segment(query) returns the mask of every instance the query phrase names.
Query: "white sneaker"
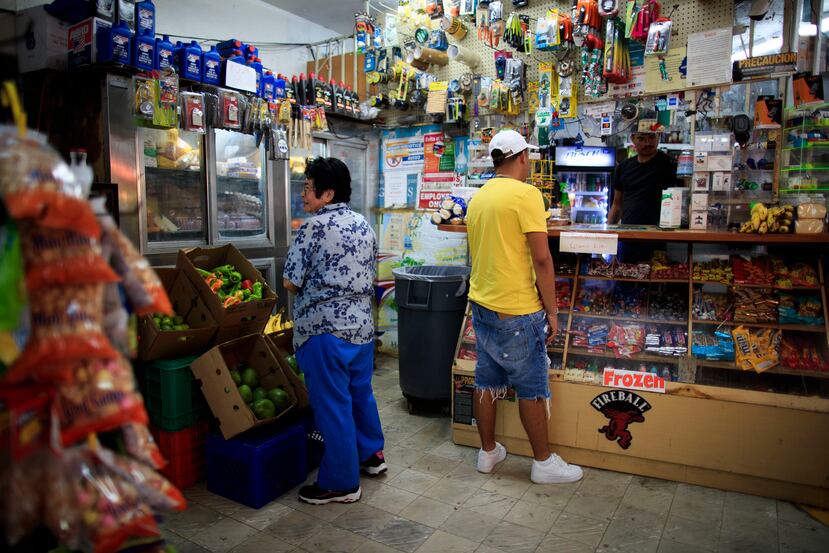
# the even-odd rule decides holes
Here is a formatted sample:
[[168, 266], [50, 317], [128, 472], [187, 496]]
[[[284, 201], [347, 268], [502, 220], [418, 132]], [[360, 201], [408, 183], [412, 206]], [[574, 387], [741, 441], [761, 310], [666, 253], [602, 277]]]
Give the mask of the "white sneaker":
[[491, 473], [495, 466], [505, 460], [507, 452], [504, 446], [496, 441], [496, 446], [494, 450], [487, 452], [482, 449], [479, 450], [477, 464], [477, 470], [482, 473]]
[[583, 476], [583, 471], [579, 466], [568, 464], [554, 452], [547, 461], [540, 462], [536, 460], [533, 460], [530, 479], [533, 483], [540, 484], [566, 483], [579, 481]]

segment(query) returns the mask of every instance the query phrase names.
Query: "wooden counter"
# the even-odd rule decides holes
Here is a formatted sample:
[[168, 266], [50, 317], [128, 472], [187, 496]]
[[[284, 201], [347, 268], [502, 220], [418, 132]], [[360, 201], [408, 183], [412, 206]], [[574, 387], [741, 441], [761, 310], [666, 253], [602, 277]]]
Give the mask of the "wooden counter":
[[[557, 237], [563, 232], [586, 232], [608, 234], [618, 234], [621, 240], [668, 242], [714, 243], [721, 244], [791, 244], [795, 245], [824, 244], [829, 245], [829, 233], [813, 234], [744, 234], [735, 232], [717, 231], [703, 231], [682, 229], [672, 230], [663, 230], [656, 227], [635, 227], [596, 225], [569, 225], [565, 226], [548, 227], [548, 236]], [[467, 233], [466, 225], [437, 225], [440, 230], [450, 232]]]
[[[737, 324], [695, 320], [692, 309], [695, 289], [704, 283], [693, 280], [693, 244], [732, 246], [738, 251], [746, 246], [769, 245], [781, 252], [791, 245], [801, 259], [814, 263], [829, 251], [829, 234], [807, 235], [764, 235], [631, 227], [604, 227], [593, 224], [549, 228], [551, 239], [566, 231], [617, 233], [620, 240], [688, 243], [688, 278], [680, 280], [632, 279], [566, 274], [556, 275], [573, 283], [569, 306], [562, 308], [560, 323], [567, 330], [563, 347], [547, 348], [552, 360], [560, 357], [562, 368], [594, 359], [593, 381], [580, 381], [564, 370], [549, 370], [552, 406], [547, 438], [552, 449], [576, 464], [684, 482], [793, 501], [829, 509], [829, 372], [773, 368], [762, 374], [763, 378], [783, 379], [792, 386], [739, 386], [740, 376], [749, 376], [732, 361], [710, 361], [693, 356], [689, 338], [697, 328], [731, 327]], [[642, 415], [621, 422], [613, 417], [614, 410], [624, 416], [630, 413], [616, 406], [604, 412], [596, 404], [600, 396], [623, 390], [602, 385], [602, 366], [620, 367], [612, 350], [596, 353], [572, 345], [570, 332], [575, 320], [595, 319], [595, 324], [605, 323], [666, 325], [687, 331], [689, 352], [676, 358], [644, 353], [632, 354], [626, 362], [677, 366], [677, 372], [691, 375], [687, 380], [666, 382], [664, 393], [633, 391], [650, 406]], [[688, 290], [688, 316], [665, 321], [575, 310], [579, 289], [586, 281], [631, 281], [642, 286]], [[472, 414], [474, 378], [474, 333], [461, 332], [453, 370], [453, 438], [455, 443], [479, 447], [479, 439]], [[818, 262], [819, 288], [795, 289], [793, 293], [816, 293], [822, 297], [824, 321], [823, 325], [799, 325], [768, 323], [744, 324], [748, 328], [775, 328], [816, 340], [824, 355], [829, 355], [829, 319], [824, 261]], [[499, 400], [495, 436], [512, 454], [533, 455], [520, 421], [517, 402]], [[464, 225], [439, 225], [440, 230], [465, 233]], [[621, 435], [627, 435], [628, 442], [622, 446]], [[575, 267], [583, 266], [577, 257]]]

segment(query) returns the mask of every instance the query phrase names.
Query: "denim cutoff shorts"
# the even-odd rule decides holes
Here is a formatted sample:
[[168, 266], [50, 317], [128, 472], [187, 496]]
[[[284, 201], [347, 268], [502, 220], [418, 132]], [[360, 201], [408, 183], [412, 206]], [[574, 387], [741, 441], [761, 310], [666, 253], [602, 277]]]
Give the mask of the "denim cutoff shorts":
[[491, 391], [495, 397], [502, 397], [510, 385], [515, 389], [518, 399], [550, 399], [548, 372], [550, 363], [546, 347], [546, 338], [547, 318], [543, 310], [531, 314], [500, 319], [497, 313], [470, 301], [472, 306], [473, 326], [476, 337], [477, 360], [475, 374], [475, 385], [477, 389]]

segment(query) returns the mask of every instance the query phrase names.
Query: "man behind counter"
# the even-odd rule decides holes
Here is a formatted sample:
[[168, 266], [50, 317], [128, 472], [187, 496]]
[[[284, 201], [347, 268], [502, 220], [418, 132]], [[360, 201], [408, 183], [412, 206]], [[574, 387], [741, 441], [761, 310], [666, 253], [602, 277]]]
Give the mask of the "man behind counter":
[[631, 140], [638, 154], [626, 160], [619, 165], [615, 181], [613, 202], [608, 215], [608, 224], [645, 225], [659, 225], [662, 194], [663, 189], [676, 185], [676, 164], [672, 163], [668, 155], [658, 150], [659, 134], [652, 132], [636, 132], [631, 134]]

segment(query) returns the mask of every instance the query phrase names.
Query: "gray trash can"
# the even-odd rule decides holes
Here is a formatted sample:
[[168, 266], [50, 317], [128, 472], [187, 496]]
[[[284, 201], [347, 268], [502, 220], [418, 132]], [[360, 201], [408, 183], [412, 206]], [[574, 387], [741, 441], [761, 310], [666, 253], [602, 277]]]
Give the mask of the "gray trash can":
[[447, 408], [451, 395], [451, 367], [467, 301], [468, 284], [470, 268], [459, 266], [418, 266], [393, 269], [395, 280], [395, 299], [398, 306], [399, 378], [401, 391], [408, 401], [409, 413], [413, 412], [417, 402], [443, 402]]

